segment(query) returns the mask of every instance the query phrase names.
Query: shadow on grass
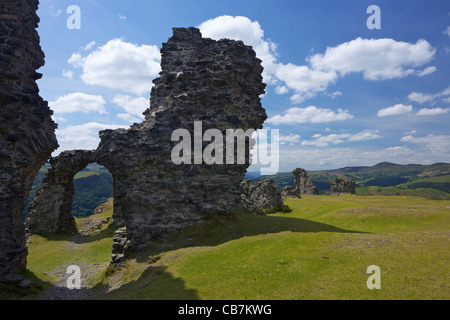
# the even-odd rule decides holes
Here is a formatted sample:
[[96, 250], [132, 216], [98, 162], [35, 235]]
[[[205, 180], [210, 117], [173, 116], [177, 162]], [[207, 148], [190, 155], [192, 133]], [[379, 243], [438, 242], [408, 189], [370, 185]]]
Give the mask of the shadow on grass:
[[[331, 232], [340, 233], [365, 233], [367, 232], [352, 230], [347, 230], [330, 225], [304, 219], [288, 217], [268, 215], [255, 215], [244, 212], [237, 212], [231, 215], [223, 215], [211, 216], [203, 223], [185, 228], [183, 231], [170, 233], [165, 238], [157, 240], [149, 246], [147, 253], [150, 255], [156, 255], [166, 251], [195, 246], [216, 246], [234, 240], [246, 237], [284, 232], [303, 233]], [[145, 260], [144, 255], [140, 254], [135, 257], [138, 262]]]
[[[241, 211], [228, 215], [213, 215], [207, 218], [204, 223], [188, 227], [181, 231], [169, 233], [166, 237], [156, 240], [150, 244], [147, 251], [130, 255], [138, 262], [148, 263], [145, 270], [137, 279], [124, 284], [118, 288], [111, 290], [107, 284], [99, 283], [91, 291], [80, 298], [97, 299], [110, 299], [114, 300], [125, 299], [139, 300], [144, 299], [159, 300], [198, 300], [197, 290], [187, 289], [183, 279], [174, 277], [171, 273], [167, 272], [165, 267], [156, 264], [150, 260], [159, 254], [167, 251], [196, 246], [215, 246], [245, 237], [284, 232], [303, 233], [333, 232], [338, 233], [366, 233], [361, 231], [343, 229], [335, 226], [304, 219], [273, 215], [255, 215]], [[94, 235], [85, 236], [79, 235], [45, 235], [48, 240], [64, 240], [79, 243], [86, 243], [113, 236], [116, 227], [111, 225]], [[116, 272], [120, 272], [121, 268], [109, 266], [105, 272], [105, 277], [113, 280]], [[60, 296], [64, 296], [63, 291]]]
[[[94, 287], [98, 299], [113, 300], [198, 300], [199, 298], [196, 289], [187, 289], [184, 282], [181, 278], [176, 278], [170, 273], [166, 271], [166, 267], [162, 266], [154, 266], [150, 265], [141, 275], [138, 280], [134, 280], [122, 285], [118, 288], [107, 292], [110, 287], [104, 284], [99, 284]], [[113, 277], [113, 273], [121, 271], [116, 267], [112, 267], [110, 266], [106, 272], [106, 276]]]
[[26, 287], [20, 287], [18, 283], [6, 284], [0, 282], [0, 300], [26, 300], [35, 299], [42, 294], [47, 290], [52, 287], [51, 283], [41, 279], [32, 272], [27, 269], [19, 273], [24, 279], [32, 281], [32, 284]]
[[[166, 271], [166, 267], [154, 264], [159, 259], [158, 254], [167, 251], [196, 246], [216, 246], [227, 242], [245, 237], [284, 232], [307, 233], [325, 232], [348, 233], [365, 233], [360, 231], [348, 230], [325, 224], [308, 220], [288, 217], [268, 215], [262, 216], [253, 215], [245, 212], [238, 212], [231, 215], [219, 215], [209, 217], [204, 223], [186, 228], [179, 232], [169, 233], [166, 238], [153, 242], [145, 253], [132, 254], [132, 258], [139, 262], [149, 263], [147, 268], [138, 279], [125, 284], [107, 294], [108, 287], [104, 285], [98, 285], [95, 289], [99, 292], [103, 292], [102, 299], [130, 299], [171, 300], [199, 300], [198, 294], [195, 289], [186, 289], [183, 279], [174, 278], [172, 274]], [[105, 275], [110, 279], [119, 269], [110, 266]]]
[[114, 234], [118, 227], [111, 224], [109, 224], [106, 228], [94, 234], [86, 235], [80, 233], [74, 234], [61, 233], [49, 234], [37, 234], [49, 241], [67, 241], [72, 242], [78, 244], [83, 244], [101, 240], [107, 238], [112, 238]]

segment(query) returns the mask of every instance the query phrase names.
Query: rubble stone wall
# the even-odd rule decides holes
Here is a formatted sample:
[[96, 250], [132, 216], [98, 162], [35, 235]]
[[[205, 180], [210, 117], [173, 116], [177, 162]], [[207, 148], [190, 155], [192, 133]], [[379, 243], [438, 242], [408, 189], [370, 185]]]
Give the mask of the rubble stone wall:
[[39, 36], [36, 30], [39, 20], [37, 14], [38, 0], [1, 0], [0, 5], [0, 280], [13, 274], [25, 268], [27, 252], [23, 212], [24, 204], [36, 175], [41, 167], [58, 146], [54, 132], [57, 125], [51, 120], [52, 111], [48, 107], [48, 103], [39, 96], [39, 90], [36, 82], [42, 75], [35, 71], [44, 65], [44, 54], [41, 49]]

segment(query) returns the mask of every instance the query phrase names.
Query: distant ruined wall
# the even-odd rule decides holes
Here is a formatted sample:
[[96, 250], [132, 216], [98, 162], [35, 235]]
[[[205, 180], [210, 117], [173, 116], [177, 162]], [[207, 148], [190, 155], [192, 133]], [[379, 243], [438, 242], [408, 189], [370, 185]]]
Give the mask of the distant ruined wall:
[[[265, 86], [262, 81], [262, 67], [252, 48], [244, 45], [241, 41], [225, 40], [218, 41], [202, 38], [200, 31], [194, 28], [174, 28], [172, 37], [162, 47], [161, 73], [159, 78], [155, 79], [151, 94], [150, 107], [144, 113], [146, 118], [144, 122], [132, 126], [128, 129], [105, 130], [100, 133], [101, 142], [97, 150], [98, 154], [97, 162], [107, 167], [114, 177], [114, 205], [120, 209], [126, 222], [126, 231], [120, 230], [120, 235], [126, 234], [127, 241], [118, 238], [114, 245], [125, 247], [125, 251], [144, 249], [153, 239], [202, 221], [208, 213], [230, 212], [241, 207], [241, 193], [240, 184], [249, 165], [249, 159], [243, 164], [224, 165], [216, 164], [174, 164], [171, 159], [172, 148], [180, 142], [171, 140], [172, 132], [177, 129], [188, 129], [194, 141], [194, 121], [202, 121], [203, 132], [214, 127], [225, 135], [225, 129], [260, 129], [267, 116], [261, 105], [259, 96], [264, 93]], [[208, 146], [209, 141], [200, 147]]]
[[295, 191], [299, 194], [316, 195], [319, 193], [317, 188], [314, 184], [311, 178], [308, 177], [307, 174], [306, 170], [302, 168], [297, 168], [292, 172], [294, 176], [294, 183], [296, 187]]
[[22, 213], [24, 205], [34, 179], [40, 168], [50, 155], [58, 146], [54, 132], [56, 127], [55, 123], [51, 119], [52, 112], [48, 107], [48, 103], [39, 96], [39, 90], [36, 82], [42, 75], [35, 71], [44, 65], [44, 56], [39, 43], [39, 36], [36, 30], [39, 20], [37, 14], [38, 0], [1, 0], [0, 5], [0, 173], [0, 281], [25, 268], [27, 252], [25, 236], [24, 219]]
[[332, 195], [351, 194], [356, 194], [356, 183], [354, 180], [344, 176], [340, 176], [333, 179], [330, 184], [331, 190]]

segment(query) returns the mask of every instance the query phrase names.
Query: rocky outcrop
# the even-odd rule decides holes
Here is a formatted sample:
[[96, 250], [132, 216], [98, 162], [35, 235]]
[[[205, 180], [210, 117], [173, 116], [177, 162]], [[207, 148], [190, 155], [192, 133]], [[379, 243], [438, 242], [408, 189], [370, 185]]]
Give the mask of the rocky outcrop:
[[[283, 207], [283, 200], [281, 196], [280, 192], [275, 182], [271, 179], [265, 179], [258, 181], [253, 182], [248, 179], [242, 180], [241, 186], [243, 193], [244, 202], [254, 206], [262, 212], [265, 210], [278, 209]], [[254, 212], [254, 209], [250, 206], [245, 207]]]
[[26, 221], [27, 234], [67, 233], [73, 233], [77, 231], [74, 219], [72, 215], [72, 201], [74, 193], [73, 179], [76, 173], [84, 169], [90, 163], [95, 162], [96, 156], [95, 151], [79, 150], [61, 152], [59, 156], [50, 159], [51, 167], [43, 180], [41, 185], [36, 194], [35, 200], [29, 205]]
[[294, 179], [294, 183], [299, 194], [316, 195], [318, 195], [318, 190], [311, 179], [307, 175], [306, 169], [298, 168], [293, 171]]
[[356, 193], [355, 188], [356, 182], [348, 177], [340, 176], [333, 179], [330, 184], [331, 190], [332, 195], [350, 194], [354, 194]]
[[51, 119], [52, 112], [48, 107], [48, 103], [39, 96], [39, 90], [36, 82], [42, 75], [35, 71], [44, 65], [44, 56], [39, 43], [39, 36], [36, 30], [39, 20], [36, 12], [38, 5], [38, 0], [19, 1], [15, 0], [2, 0], [0, 4], [0, 173], [0, 279], [6, 279], [16, 272], [25, 268], [27, 252], [23, 214], [24, 204], [36, 175], [43, 164], [58, 146], [54, 132], [56, 127], [55, 123]]
[[[206, 141], [198, 143], [207, 129], [215, 129], [225, 137], [228, 129], [260, 129], [267, 116], [261, 105], [259, 96], [263, 93], [265, 86], [262, 82], [262, 67], [252, 48], [245, 45], [240, 41], [203, 39], [197, 28], [174, 28], [172, 37], [162, 47], [161, 72], [159, 78], [155, 79], [151, 94], [150, 107], [144, 113], [146, 120], [127, 129], [105, 130], [100, 133], [101, 142], [97, 150], [97, 162], [108, 168], [114, 178], [114, 210], [120, 209], [126, 222], [126, 241], [117, 241], [126, 244], [129, 251], [143, 250], [154, 239], [166, 234], [203, 221], [208, 214], [227, 213], [241, 208], [241, 191], [240, 186], [249, 163], [248, 154], [242, 164], [225, 164], [226, 151], [223, 147], [223, 164], [205, 164], [195, 156], [195, 151], [200, 149], [200, 154], [210, 145]], [[188, 146], [195, 146], [184, 163], [177, 164], [172, 161], [172, 150], [181, 140], [172, 140], [172, 133], [178, 129], [184, 129], [193, 141]], [[236, 150], [232, 154], [236, 160]], [[246, 149], [250, 148], [247, 140]]]

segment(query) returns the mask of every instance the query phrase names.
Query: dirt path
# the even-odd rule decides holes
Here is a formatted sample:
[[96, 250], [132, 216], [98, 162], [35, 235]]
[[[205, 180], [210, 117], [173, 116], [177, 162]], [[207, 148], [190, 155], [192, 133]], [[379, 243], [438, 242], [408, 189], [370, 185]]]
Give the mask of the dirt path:
[[81, 289], [68, 289], [67, 283], [72, 274], [66, 272], [69, 265], [65, 265], [57, 268], [49, 272], [48, 275], [56, 279], [51, 289], [46, 292], [37, 298], [39, 300], [90, 300], [95, 299], [92, 288], [92, 280], [110, 264], [106, 263], [98, 264], [99, 263], [89, 264], [77, 262], [76, 265], [80, 268], [81, 274]]
[[95, 299], [92, 288], [92, 280], [107, 267], [110, 263], [93, 263], [91, 264], [79, 262], [72, 264], [80, 267], [80, 275], [81, 285], [80, 289], [69, 289], [67, 283], [69, 279], [74, 273], [67, 273], [67, 269], [70, 265], [68, 264], [54, 269], [47, 274], [55, 279], [52, 288], [37, 298], [39, 300], [90, 300]]

